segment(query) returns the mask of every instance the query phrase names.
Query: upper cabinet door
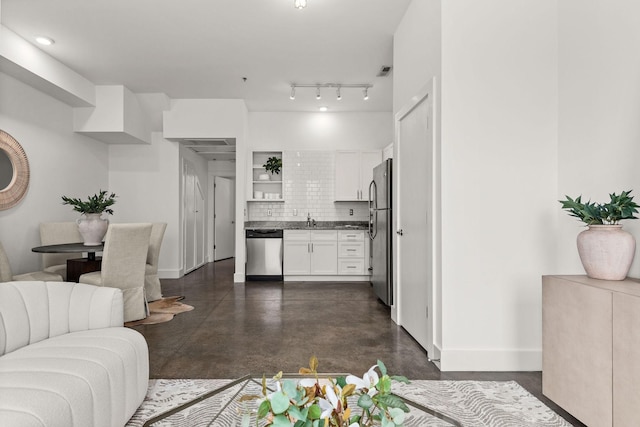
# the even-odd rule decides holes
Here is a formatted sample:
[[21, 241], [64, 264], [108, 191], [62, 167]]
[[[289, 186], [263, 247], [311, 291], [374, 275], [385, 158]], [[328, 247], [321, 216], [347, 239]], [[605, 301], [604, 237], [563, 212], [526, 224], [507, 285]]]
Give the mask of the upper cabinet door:
[[335, 200], [340, 201], [348, 201], [359, 200], [359, 193], [361, 189], [360, 184], [360, 153], [357, 151], [338, 151], [336, 153], [335, 172]]
[[382, 154], [380, 150], [371, 150], [367, 151], [336, 151], [335, 199], [337, 201], [368, 201], [368, 187], [373, 175], [373, 168], [382, 162]]

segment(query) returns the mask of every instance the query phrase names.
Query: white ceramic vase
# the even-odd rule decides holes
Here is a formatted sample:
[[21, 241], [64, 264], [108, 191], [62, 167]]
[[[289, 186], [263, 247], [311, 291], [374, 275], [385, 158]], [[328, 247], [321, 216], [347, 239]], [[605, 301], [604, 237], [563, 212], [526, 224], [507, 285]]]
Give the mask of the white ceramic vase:
[[582, 231], [577, 238], [578, 252], [584, 268], [588, 276], [595, 279], [610, 280], [623, 280], [627, 277], [635, 252], [636, 243], [634, 236], [622, 229], [622, 225], [590, 225], [587, 230]]
[[96, 246], [101, 244], [107, 230], [109, 222], [108, 219], [101, 218], [102, 213], [96, 213], [92, 214], [83, 214], [86, 218], [81, 218], [76, 221], [77, 222], [79, 231], [83, 238], [85, 246]]

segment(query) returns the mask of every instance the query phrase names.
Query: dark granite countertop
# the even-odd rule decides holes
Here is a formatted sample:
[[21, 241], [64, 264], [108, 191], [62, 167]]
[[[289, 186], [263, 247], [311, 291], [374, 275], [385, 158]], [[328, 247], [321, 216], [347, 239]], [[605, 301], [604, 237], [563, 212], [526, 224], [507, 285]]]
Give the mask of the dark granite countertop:
[[317, 221], [315, 227], [308, 227], [306, 221], [245, 221], [245, 229], [271, 229], [294, 230], [302, 229], [335, 230], [368, 230], [368, 225], [366, 221]]

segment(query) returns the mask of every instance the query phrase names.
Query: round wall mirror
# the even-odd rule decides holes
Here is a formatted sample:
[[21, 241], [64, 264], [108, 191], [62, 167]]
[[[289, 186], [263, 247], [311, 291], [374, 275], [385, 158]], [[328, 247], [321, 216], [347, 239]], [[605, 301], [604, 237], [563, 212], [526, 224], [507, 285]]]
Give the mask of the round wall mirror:
[[5, 210], [17, 205], [26, 194], [28, 188], [30, 172], [27, 156], [22, 147], [13, 137], [0, 129], [0, 210]]

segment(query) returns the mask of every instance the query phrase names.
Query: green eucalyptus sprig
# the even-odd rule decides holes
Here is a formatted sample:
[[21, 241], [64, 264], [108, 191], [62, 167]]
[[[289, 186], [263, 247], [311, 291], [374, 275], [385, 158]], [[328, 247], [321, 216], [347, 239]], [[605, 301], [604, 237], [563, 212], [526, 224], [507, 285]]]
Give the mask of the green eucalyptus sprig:
[[640, 206], [633, 201], [633, 196], [629, 196], [632, 190], [627, 191], [622, 191], [620, 195], [613, 193], [609, 194], [610, 200], [608, 203], [582, 202], [580, 195], [574, 199], [566, 195], [566, 200], [560, 200], [563, 209], [567, 210], [570, 216], [576, 217], [587, 225], [618, 224], [620, 220], [627, 219], [637, 219], [636, 214]]
[[[314, 355], [310, 360], [310, 368], [301, 368], [299, 373], [313, 377], [299, 380], [283, 379], [282, 371], [274, 377], [278, 387], [275, 392], [269, 393], [266, 384], [266, 377], [262, 378], [262, 396], [249, 395], [241, 397], [241, 401], [259, 399], [260, 403], [257, 412], [257, 420], [265, 420], [265, 426], [278, 427], [369, 427], [375, 425], [386, 427], [397, 427], [403, 425], [405, 415], [410, 409], [400, 397], [391, 393], [392, 380], [409, 383], [406, 377], [388, 375], [385, 365], [379, 359], [362, 378], [351, 375], [343, 377], [320, 379], [317, 372], [318, 360]], [[248, 418], [244, 418], [243, 426], [248, 427]]]
[[113, 210], [109, 207], [115, 203], [116, 194], [112, 193], [107, 197], [107, 191], [100, 190], [99, 193], [92, 196], [88, 196], [86, 202], [78, 198], [71, 198], [66, 196], [62, 196], [63, 204], [73, 206], [73, 210], [81, 213], [82, 214], [93, 214], [102, 213], [113, 214]]

